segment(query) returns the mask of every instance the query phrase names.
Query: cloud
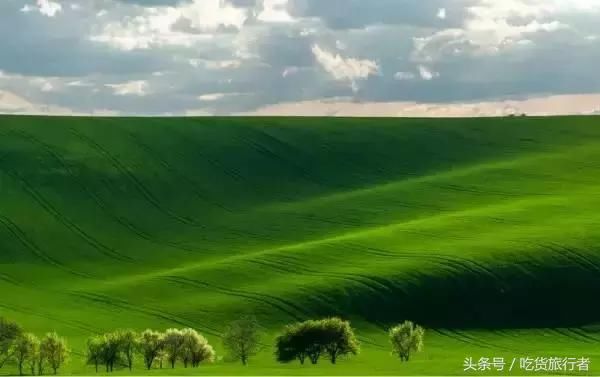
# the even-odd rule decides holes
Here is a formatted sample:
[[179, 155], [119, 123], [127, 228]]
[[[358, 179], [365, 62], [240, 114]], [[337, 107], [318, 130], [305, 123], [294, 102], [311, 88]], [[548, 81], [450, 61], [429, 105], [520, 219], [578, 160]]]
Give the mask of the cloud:
[[113, 93], [118, 96], [144, 96], [148, 95], [149, 91], [149, 86], [147, 81], [141, 80], [131, 81], [115, 84], [106, 84], [105, 86], [113, 89]]
[[62, 11], [62, 6], [60, 3], [49, 0], [37, 0], [35, 5], [25, 4], [21, 9], [22, 12], [26, 13], [34, 11], [38, 11], [39, 13], [48, 17], [53, 17], [57, 14]]
[[205, 102], [212, 102], [221, 100], [228, 97], [245, 95], [242, 93], [206, 93], [208, 94], [203, 94], [199, 96], [198, 97], [199, 100]]
[[242, 61], [238, 59], [222, 60], [193, 59], [189, 59], [189, 64], [194, 67], [203, 67], [210, 70], [216, 70], [233, 69], [238, 68], [242, 65]]
[[285, 103], [264, 107], [252, 112], [240, 114], [238, 115], [269, 116], [328, 116], [351, 117], [481, 117], [493, 117], [524, 114], [535, 116], [593, 114], [599, 110], [600, 94], [594, 95], [572, 95], [537, 97], [524, 100], [515, 100], [480, 102], [454, 103], [431, 103], [401, 102], [363, 102], [349, 101], [342, 98], [323, 99], [290, 103]]
[[399, 71], [394, 74], [394, 79], [397, 80], [403, 81], [406, 80], [412, 80], [416, 78], [416, 76], [415, 74], [411, 72], [407, 72]]
[[312, 46], [312, 51], [317, 61], [327, 73], [328, 73], [336, 80], [350, 82], [354, 90], [356, 90], [356, 84], [357, 80], [367, 79], [370, 76], [379, 73], [380, 68], [377, 62], [367, 59], [345, 58], [338, 54], [334, 54], [321, 48], [318, 44]]
[[445, 8], [440, 8], [437, 13], [437, 18], [442, 19], [446, 19], [447, 15], [446, 10]]
[[258, 20], [264, 22], [273, 22], [277, 23], [286, 22], [294, 22], [294, 20], [288, 12], [287, 9], [288, 4], [288, 0], [263, 0], [263, 8], [257, 17]]
[[[438, 30], [427, 36], [419, 36], [414, 38], [415, 50], [412, 57], [418, 61], [429, 61], [442, 59], [446, 56], [465, 54], [497, 54], [516, 46], [522, 45], [537, 36], [577, 28], [580, 24], [572, 21], [573, 15], [587, 15], [594, 18], [597, 23], [600, 19], [600, 0], [505, 0], [501, 1], [491, 0], [474, 0], [469, 2], [465, 1], [464, 12], [464, 17], [460, 25]], [[439, 8], [438, 17], [443, 19], [447, 17], [446, 8]]]
[[433, 72], [429, 69], [426, 67], [422, 65], [421, 64], [418, 68], [419, 74], [422, 79], [428, 81], [433, 79], [440, 76], [438, 72]]
[[[249, 111], [283, 103], [300, 103], [350, 95], [352, 103], [415, 103], [419, 105], [492, 102], [555, 95], [600, 93], [600, 80], [596, 66], [600, 58], [600, 0], [185, 0], [0, 0], [0, 34], [11, 38], [0, 38], [0, 89], [35, 104], [68, 109], [75, 113], [90, 113], [102, 109], [135, 115], [205, 113], [222, 115]], [[211, 94], [253, 93], [249, 95], [223, 95], [210, 101]]]
[[136, 7], [131, 8], [133, 14], [118, 21], [109, 22], [103, 26], [100, 32], [91, 36], [91, 40], [124, 50], [144, 49], [163, 46], [177, 46], [190, 47], [199, 41], [212, 39], [214, 33], [220, 30], [232, 29], [239, 30], [248, 18], [248, 10], [244, 8], [238, 8], [221, 0], [191, 0], [193, 1], [179, 3], [175, 6], [147, 7], [142, 8]]

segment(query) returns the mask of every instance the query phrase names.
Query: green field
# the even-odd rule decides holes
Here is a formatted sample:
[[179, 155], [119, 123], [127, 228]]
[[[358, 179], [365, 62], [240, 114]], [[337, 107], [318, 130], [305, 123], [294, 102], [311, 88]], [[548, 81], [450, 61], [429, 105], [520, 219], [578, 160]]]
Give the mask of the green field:
[[[54, 329], [67, 338], [75, 354], [63, 374], [92, 374], [81, 357], [88, 336], [117, 328], [162, 330], [171, 327], [195, 327], [223, 354], [219, 335], [227, 323], [243, 314], [254, 314], [265, 328], [265, 350], [246, 367], [222, 361], [199, 369], [153, 370], [149, 374], [272, 375], [459, 375], [466, 357], [591, 357], [590, 375], [600, 370], [600, 308], [600, 117], [454, 119], [182, 118], [85, 118], [1, 116], [0, 121], [0, 316], [12, 318], [39, 336]], [[318, 365], [276, 364], [270, 342], [283, 325], [292, 321], [338, 315], [351, 320], [362, 343], [360, 355], [331, 366], [324, 360]], [[391, 355], [385, 329], [408, 318], [427, 327], [425, 350], [405, 365]], [[146, 374], [140, 362], [134, 373]], [[0, 373], [16, 373], [11, 365]]]

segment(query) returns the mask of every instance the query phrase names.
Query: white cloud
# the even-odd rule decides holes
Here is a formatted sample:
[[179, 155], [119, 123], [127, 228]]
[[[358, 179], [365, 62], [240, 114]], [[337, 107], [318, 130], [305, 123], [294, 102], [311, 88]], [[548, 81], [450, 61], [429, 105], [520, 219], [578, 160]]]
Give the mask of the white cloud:
[[357, 91], [357, 80], [367, 79], [368, 77], [379, 73], [380, 68], [377, 62], [367, 59], [345, 58], [338, 54], [334, 54], [323, 49], [319, 45], [315, 44], [312, 48], [312, 51], [317, 61], [323, 68], [327, 72], [337, 81], [347, 81], [351, 84], [354, 91]]
[[62, 6], [60, 3], [49, 0], [37, 0], [35, 5], [25, 4], [21, 9], [21, 11], [26, 13], [34, 11], [38, 11], [41, 14], [50, 17], [54, 17], [58, 13], [62, 11]]
[[412, 80], [416, 78], [415, 74], [411, 72], [407, 72], [399, 71], [394, 74], [394, 79], [399, 81]]
[[294, 19], [290, 15], [287, 10], [288, 0], [263, 0], [263, 7], [262, 11], [258, 14], [257, 19], [263, 22], [294, 22]]
[[245, 95], [243, 94], [245, 93], [209, 93], [198, 96], [198, 100], [205, 102], [212, 102], [221, 100], [228, 97]]
[[296, 66], [289, 66], [291, 67], [286, 67], [282, 73], [282, 77], [284, 78], [297, 74], [300, 70], [300, 68]]
[[36, 103], [29, 100], [13, 92], [0, 89], [0, 113], [11, 114], [34, 115], [77, 115], [73, 110], [67, 108], [51, 105]]
[[308, 101], [284, 103], [266, 106], [255, 111], [238, 115], [271, 116], [332, 116], [355, 117], [487, 117], [506, 116], [514, 114], [525, 114], [535, 116], [566, 115], [591, 114], [599, 110], [600, 94], [580, 94], [578, 95], [570, 95], [538, 97], [515, 101], [497, 101], [454, 103], [381, 102], [359, 102], [341, 99], [323, 99]]
[[208, 94], [201, 95], [197, 98], [201, 101], [206, 101], [210, 102], [211, 101], [216, 101], [226, 97], [228, 95], [225, 93], [212, 93]]
[[421, 64], [418, 68], [419, 73], [420, 77], [424, 80], [429, 81], [435, 78], [439, 77], [439, 73], [431, 71], [430, 69], [422, 65]]
[[242, 61], [238, 59], [221, 60], [217, 60], [199, 59], [194, 58], [186, 60], [191, 67], [198, 68], [204, 68], [210, 70], [218, 70], [233, 69], [238, 68], [242, 65]]
[[447, 13], [445, 8], [440, 8], [437, 13], [437, 18], [442, 19], [446, 19]]
[[71, 87], [88, 87], [92, 86], [92, 84], [81, 80], [74, 80], [76, 81], [71, 81], [66, 83], [66, 86]]
[[[554, 32], [569, 28], [569, 25], [555, 18], [563, 12], [586, 9], [591, 11], [596, 9], [600, 10], [600, 0], [581, 0], [572, 2], [565, 0], [478, 0], [472, 5], [467, 8], [467, 16], [463, 23], [462, 27], [439, 30], [428, 36], [414, 38], [415, 49], [412, 57], [418, 61], [430, 61], [435, 60], [446, 54], [460, 54], [464, 53], [485, 54], [494, 54], [512, 46], [517, 45], [529, 36], [544, 32]], [[446, 9], [440, 9], [438, 16], [442, 15], [446, 16]]]
[[[141, 8], [141, 13], [134, 16], [128, 16], [117, 22], [112, 22], [105, 24], [100, 32], [90, 36], [92, 41], [104, 43], [123, 50], [146, 49], [156, 46], [161, 46], [165, 45], [191, 47], [196, 41], [211, 39], [219, 28], [224, 27], [240, 29], [248, 18], [247, 9], [235, 7], [229, 3], [218, 0], [193, 0], [189, 2], [182, 2], [176, 6], [164, 7], [147, 7]], [[140, 7], [132, 7], [133, 11], [140, 11]]]
[[49, 92], [54, 90], [55, 89], [51, 82], [46, 82], [44, 83], [43, 83], [40, 89], [44, 92]]
[[118, 96], [144, 96], [148, 94], [149, 86], [147, 82], [143, 80], [138, 80], [136, 81], [130, 81], [122, 83], [114, 84], [106, 84], [105, 86], [109, 87], [113, 89], [113, 93]]

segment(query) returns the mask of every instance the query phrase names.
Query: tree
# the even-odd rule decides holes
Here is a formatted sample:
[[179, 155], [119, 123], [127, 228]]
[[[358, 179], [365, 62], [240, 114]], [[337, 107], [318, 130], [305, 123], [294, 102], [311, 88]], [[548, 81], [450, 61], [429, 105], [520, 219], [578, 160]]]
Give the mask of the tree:
[[13, 346], [14, 342], [23, 334], [23, 330], [16, 322], [10, 321], [0, 316], [0, 369], [4, 366], [7, 361], [12, 358]]
[[20, 336], [14, 341], [12, 353], [13, 358], [17, 365], [19, 371], [19, 375], [23, 376], [23, 370], [24, 366], [33, 361], [33, 369], [35, 369], [35, 362], [40, 342], [34, 335], [29, 333], [25, 333]]
[[104, 348], [103, 338], [99, 336], [95, 336], [88, 339], [87, 344], [86, 356], [88, 365], [94, 365], [96, 373], [98, 373], [98, 369], [99, 365], [104, 363], [104, 351], [103, 346]]
[[258, 352], [260, 348], [260, 342], [259, 325], [254, 317], [242, 317], [242, 318], [229, 324], [223, 336], [223, 347], [227, 350], [231, 357], [242, 362], [243, 365], [247, 365], [248, 360], [251, 356], [255, 356]]
[[359, 343], [348, 321], [344, 321], [338, 318], [328, 318], [330, 319], [321, 320], [319, 324], [319, 329], [322, 333], [321, 340], [323, 349], [329, 356], [331, 363], [334, 365], [339, 357], [349, 355], [356, 355], [359, 351]]
[[389, 331], [389, 335], [392, 346], [392, 353], [400, 357], [400, 360], [408, 362], [410, 358], [411, 352], [418, 352], [422, 350], [424, 338], [424, 329], [410, 321], [405, 321], [405, 322], [390, 329]]
[[323, 354], [327, 354], [332, 363], [336, 363], [339, 357], [359, 353], [359, 344], [348, 321], [344, 321], [338, 318], [330, 318], [319, 320], [311, 320], [286, 326], [283, 332], [276, 340], [276, 357], [279, 362], [288, 362], [298, 359], [302, 365], [307, 357], [313, 364], [317, 364], [319, 359]]
[[325, 339], [324, 338], [320, 321], [312, 320], [301, 323], [298, 334], [300, 338], [299, 344], [301, 345], [301, 349], [305, 351], [312, 364], [317, 364], [320, 357], [324, 350]]
[[181, 356], [184, 340], [183, 335], [181, 331], [177, 329], [169, 329], [165, 332], [164, 339], [164, 349], [167, 354], [167, 359], [173, 369], [175, 368], [175, 363]]
[[40, 354], [44, 361], [46, 361], [53, 370], [53, 374], [57, 374], [58, 369], [67, 361], [69, 350], [65, 339], [60, 337], [54, 332], [52, 333], [48, 333], [42, 340], [40, 346]]
[[103, 335], [101, 343], [101, 356], [107, 372], [113, 372], [115, 365], [117, 365], [122, 361], [121, 356], [120, 339], [117, 333], [108, 333]]
[[132, 330], [120, 330], [115, 333], [119, 346], [119, 352], [121, 355], [129, 370], [131, 371], [133, 367], [133, 363], [136, 351], [138, 348], [138, 336], [136, 332]]
[[192, 367], [199, 367], [200, 363], [205, 361], [209, 362], [213, 362], [215, 358], [215, 352], [212, 346], [210, 346], [205, 340], [205, 343], [202, 343], [201, 347], [197, 348], [192, 354], [192, 360], [191, 358]]
[[322, 344], [319, 339], [320, 335], [318, 326], [320, 325], [318, 321], [311, 320], [286, 326], [283, 332], [276, 340], [276, 357], [279, 362], [285, 363], [290, 362], [296, 359], [303, 365], [306, 358], [310, 359], [312, 364], [317, 364], [323, 350]]
[[167, 351], [166, 351], [163, 346], [159, 351], [156, 358], [158, 360], [160, 369], [163, 369], [163, 364], [166, 359], [167, 359], [168, 355]]
[[183, 339], [183, 343], [180, 354], [180, 357], [183, 362], [186, 369], [189, 363], [193, 367], [198, 367], [202, 361], [212, 361], [214, 358], [214, 349], [209, 345], [207, 340], [200, 334], [196, 331], [188, 328], [181, 331]]
[[35, 337], [31, 340], [33, 340], [33, 347], [32, 351], [33, 351], [28, 361], [28, 363], [30, 370], [32, 376], [35, 375], [36, 366], [39, 359], [40, 351], [40, 343], [39, 338]]
[[40, 345], [40, 349], [37, 355], [37, 363], [38, 373], [36, 373], [40, 376], [44, 375], [45, 365], [45, 358], [41, 351], [41, 343]]
[[301, 324], [286, 325], [281, 335], [278, 335], [275, 341], [275, 353], [277, 361], [281, 363], [288, 363], [297, 359], [302, 364], [304, 364], [307, 354], [307, 345], [303, 341], [302, 337], [300, 336]]
[[[142, 356], [144, 360], [145, 367], [149, 370], [152, 368], [154, 361], [158, 359], [163, 348], [164, 344], [164, 338], [162, 334], [158, 332], [148, 329], [141, 333], [138, 345], [138, 349]], [[162, 359], [161, 362], [161, 369], [162, 367]]]

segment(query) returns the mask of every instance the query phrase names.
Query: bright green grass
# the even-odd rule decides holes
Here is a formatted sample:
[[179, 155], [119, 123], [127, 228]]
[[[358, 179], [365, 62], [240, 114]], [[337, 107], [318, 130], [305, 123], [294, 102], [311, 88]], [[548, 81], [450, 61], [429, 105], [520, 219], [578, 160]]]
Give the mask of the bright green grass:
[[[58, 118], [0, 116], [0, 315], [16, 319], [37, 335], [54, 329], [68, 338], [76, 354], [63, 373], [92, 374], [81, 358], [87, 336], [116, 328], [194, 327], [203, 332], [222, 354], [218, 336], [227, 322], [249, 312], [257, 316], [266, 329], [265, 350], [246, 368], [222, 362], [199, 369], [150, 371], [154, 374], [349, 375], [462, 374], [464, 357], [584, 356], [594, 358], [600, 355], [600, 304], [596, 298], [600, 283], [600, 120], [592, 117], [423, 120], [401, 119], [221, 118]], [[338, 314], [352, 320], [362, 341], [361, 355], [335, 366], [278, 365], [272, 358], [271, 341], [280, 327], [290, 321]], [[407, 318], [428, 326], [426, 350], [404, 366], [390, 355], [384, 329]], [[0, 373], [15, 373], [9, 366]]]

